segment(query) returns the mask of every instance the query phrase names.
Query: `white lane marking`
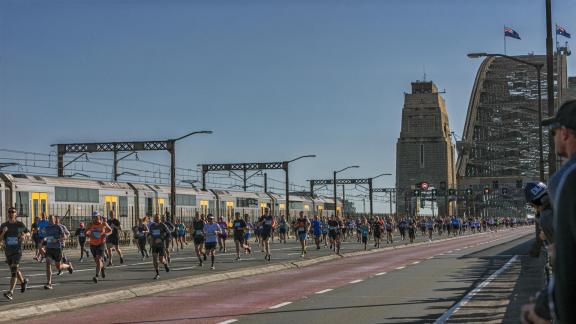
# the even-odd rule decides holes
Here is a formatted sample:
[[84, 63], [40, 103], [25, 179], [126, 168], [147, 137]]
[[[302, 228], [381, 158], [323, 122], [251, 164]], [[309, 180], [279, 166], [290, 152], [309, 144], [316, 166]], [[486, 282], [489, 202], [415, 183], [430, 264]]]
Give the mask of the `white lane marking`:
[[455, 313], [461, 308], [465, 305], [479, 292], [505, 271], [515, 262], [519, 259], [517, 254], [508, 261], [508, 262], [470, 292], [465, 296], [459, 302], [453, 306], [434, 322], [434, 324], [439, 324], [444, 323]]
[[431, 256], [426, 259], [428, 260], [435, 258], [433, 257], [435, 256]]
[[449, 254], [453, 252], [453, 250], [449, 250], [451, 251], [446, 252], [446, 254]]
[[357, 279], [359, 280], [355, 280], [348, 283], [353, 284], [358, 283], [364, 281], [361, 279]]
[[[27, 289], [31, 289], [44, 288], [44, 285], [29, 285], [27, 288]], [[51, 285], [54, 286], [59, 285], [54, 283]]]
[[387, 272], [381, 272], [374, 275], [379, 276], [387, 274]]
[[286, 306], [292, 303], [293, 302], [286, 302], [282, 303], [269, 307], [269, 309], [275, 309], [280, 308], [284, 306]]
[[405, 266], [399, 266], [401, 267], [396, 267], [395, 270], [401, 270], [405, 268]]
[[233, 323], [238, 321], [238, 319], [232, 319], [224, 321], [217, 323], [218, 324], [228, 324]]
[[191, 267], [176, 268], [172, 268], [169, 270], [173, 271], [177, 271], [188, 270], [198, 268], [195, 266], [189, 266]]
[[411, 264], [415, 265], [421, 263], [419, 262], [421, 261], [416, 261]]
[[463, 249], [458, 248], [460, 249], [456, 249], [455, 251], [461, 251]]
[[320, 291], [314, 293], [316, 294], [321, 294], [334, 290], [332, 289], [327, 289], [323, 290]]

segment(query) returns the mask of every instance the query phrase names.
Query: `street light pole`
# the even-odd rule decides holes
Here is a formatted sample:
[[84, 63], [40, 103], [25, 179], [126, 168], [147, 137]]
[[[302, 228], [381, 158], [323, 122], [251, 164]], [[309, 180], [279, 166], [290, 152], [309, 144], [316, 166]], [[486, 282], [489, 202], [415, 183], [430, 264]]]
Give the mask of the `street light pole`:
[[[539, 177], [540, 181], [544, 182], [544, 151], [543, 142], [542, 115], [541, 71], [543, 64], [537, 63], [533, 63], [514, 57], [502, 54], [476, 53], [471, 53], [467, 55], [469, 58], [490, 57], [501, 57], [531, 66], [535, 68], [537, 72], [538, 88], [538, 113], [539, 157]], [[549, 173], [550, 175], [553, 169], [552, 162], [551, 158], [549, 158]], [[548, 88], [553, 87], [553, 78], [551, 82], [549, 77], [548, 77]], [[553, 109], [553, 98], [552, 101], [552, 115], [554, 114]], [[553, 96], [553, 89], [552, 91], [552, 98]], [[552, 149], [553, 145], [549, 148]], [[550, 68], [547, 69], [550, 71]]]
[[171, 184], [170, 183], [171, 191], [170, 197], [171, 215], [171, 219], [172, 223], [175, 223], [176, 203], [176, 153], [175, 146], [176, 142], [190, 136], [198, 134], [212, 134], [212, 131], [195, 131], [175, 139], [167, 140], [167, 150], [169, 151], [171, 158], [171, 170], [170, 174]]
[[289, 220], [290, 215], [289, 194], [290, 196], [289, 183], [289, 163], [290, 163], [303, 158], [314, 158], [317, 156], [312, 154], [313, 155], [304, 155], [293, 159], [288, 161], [283, 162], [283, 168], [285, 172], [285, 183], [286, 181], [285, 190], [286, 190], [285, 195], [285, 205], [286, 219]]
[[351, 166], [349, 166], [340, 170], [336, 171], [333, 172], [333, 183], [334, 197], [333, 195], [334, 201], [334, 214], [336, 217], [338, 216], [337, 211], [337, 174], [351, 168], [359, 168], [359, 166], [355, 165]]

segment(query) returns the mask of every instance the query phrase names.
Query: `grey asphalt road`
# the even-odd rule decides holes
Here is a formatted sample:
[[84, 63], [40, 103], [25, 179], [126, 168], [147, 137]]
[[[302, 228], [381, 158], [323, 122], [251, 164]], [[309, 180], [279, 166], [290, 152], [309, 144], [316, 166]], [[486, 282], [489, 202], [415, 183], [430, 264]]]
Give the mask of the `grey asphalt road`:
[[[265, 311], [233, 318], [239, 323], [407, 323], [432, 323], [459, 301], [469, 292], [516, 255], [523, 256], [527, 254], [533, 239], [533, 234], [470, 247], [422, 260], [404, 268], [365, 278], [360, 277], [343, 286], [322, 290], [296, 301], [287, 301]], [[507, 306], [515, 287], [519, 270], [517, 265], [492, 282], [472, 298], [470, 302], [449, 318], [448, 322], [456, 323], [519, 322], [516, 318], [505, 318]]]
[[[91, 258], [81, 263], [76, 262], [80, 253], [76, 250], [66, 250], [76, 269], [73, 274], [65, 273], [58, 277], [54, 268], [53, 290], [46, 290], [42, 287], [46, 282], [45, 265], [34, 261], [29, 254], [24, 256], [21, 268], [24, 274], [30, 281], [30, 288], [25, 294], [21, 294], [17, 285], [13, 301], [8, 301], [0, 296], [0, 311], [16, 304], [41, 300], [51, 298], [59, 298], [144, 283], [152, 281], [155, 274], [153, 268], [151, 259], [141, 260], [140, 256], [133, 247], [126, 249], [125, 263], [120, 266], [118, 256], [114, 254], [115, 265], [107, 270], [107, 277], [96, 285], [91, 281], [94, 274], [94, 263]], [[235, 257], [233, 242], [228, 239], [228, 253], [218, 253], [216, 259], [216, 270], [210, 270], [209, 266], [199, 267], [192, 242], [183, 250], [173, 254], [171, 267], [172, 271], [166, 274], [162, 269], [160, 275], [162, 279], [170, 279], [198, 274], [218, 273], [241, 268], [269, 264], [264, 260], [264, 256], [252, 241], [253, 255], [242, 255], [242, 260], [238, 262], [234, 261]], [[299, 246], [294, 239], [290, 239], [287, 244], [281, 244], [276, 241], [272, 244], [272, 263], [293, 260], [300, 260]], [[3, 262], [0, 266], [0, 289], [7, 290], [10, 278], [10, 273], [8, 268]], [[363, 246], [356, 242], [355, 238], [343, 243], [341, 253], [363, 250]], [[334, 252], [323, 246], [319, 251], [309, 245], [309, 251], [305, 259], [328, 255]], [[404, 245], [407, 241], [400, 241], [399, 236], [396, 236], [394, 245]], [[418, 233], [416, 243], [428, 240]], [[381, 244], [381, 247], [392, 246], [389, 244]], [[369, 249], [374, 248], [369, 243]], [[444, 234], [441, 238], [447, 238]], [[436, 234], [435, 239], [439, 238]]]

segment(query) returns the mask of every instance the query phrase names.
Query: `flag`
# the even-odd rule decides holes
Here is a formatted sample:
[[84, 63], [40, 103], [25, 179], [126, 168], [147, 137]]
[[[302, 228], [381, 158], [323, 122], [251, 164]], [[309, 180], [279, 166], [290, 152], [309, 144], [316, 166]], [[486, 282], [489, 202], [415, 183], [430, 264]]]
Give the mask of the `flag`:
[[517, 39], [521, 39], [518, 33], [514, 30], [508, 27], [505, 27], [504, 30], [505, 36]]
[[567, 38], [571, 38], [571, 36], [566, 30], [566, 29], [560, 26], [556, 25], [556, 34], [559, 35], [563, 36]]

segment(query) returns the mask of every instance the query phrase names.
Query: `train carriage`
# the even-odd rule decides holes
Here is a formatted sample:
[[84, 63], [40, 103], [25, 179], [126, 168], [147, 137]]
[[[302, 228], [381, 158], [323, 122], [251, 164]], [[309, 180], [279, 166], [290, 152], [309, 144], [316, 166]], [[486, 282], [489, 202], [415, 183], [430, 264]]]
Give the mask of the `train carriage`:
[[[177, 187], [176, 194], [176, 210], [175, 217], [188, 224], [190, 224], [196, 212], [203, 214], [214, 213], [215, 211], [215, 195], [210, 191], [205, 191], [200, 189], [188, 187]], [[164, 186], [152, 185], [158, 201], [158, 209], [164, 211], [162, 212], [170, 211], [170, 196], [171, 190], [170, 186]]]
[[309, 217], [313, 217], [313, 202], [308, 196], [300, 195], [290, 195], [290, 215], [286, 215], [286, 210], [285, 206], [286, 200], [286, 196], [283, 194], [270, 193], [270, 196], [273, 198], [275, 207], [273, 212], [275, 216], [279, 217], [279, 216], [283, 215], [287, 216], [287, 219], [294, 219], [298, 217], [300, 211], [303, 211], [305, 215]]

